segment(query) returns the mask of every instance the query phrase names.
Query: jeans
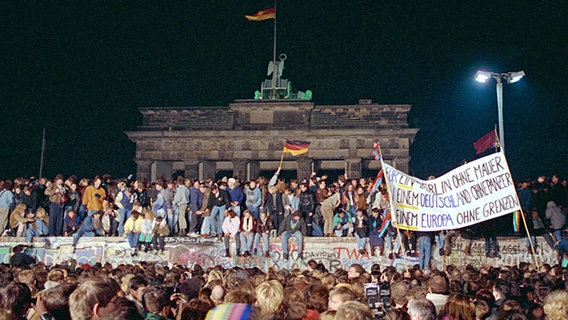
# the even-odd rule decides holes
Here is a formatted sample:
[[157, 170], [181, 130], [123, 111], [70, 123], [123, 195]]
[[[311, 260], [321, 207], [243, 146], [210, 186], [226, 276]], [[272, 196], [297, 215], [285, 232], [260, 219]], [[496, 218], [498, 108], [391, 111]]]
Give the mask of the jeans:
[[366, 236], [365, 238], [361, 238], [356, 232], [355, 234], [357, 246], [358, 250], [365, 249], [367, 240]]
[[268, 252], [269, 251], [269, 247], [268, 234], [263, 234], [257, 233], [254, 238], [253, 249], [258, 249], [258, 245], [261, 238], [262, 238], [263, 242], [263, 246], [264, 252]]
[[245, 251], [251, 251], [251, 248], [253, 244], [253, 241], [255, 237], [255, 233], [252, 232], [247, 235], [246, 236], [244, 232], [240, 232], [240, 240], [241, 244], [240, 249], [241, 254], [244, 254]]
[[216, 232], [214, 226], [214, 220], [212, 223], [212, 217], [210, 216], [205, 216], [207, 217], [203, 217], [202, 221], [201, 230], [200, 232], [203, 236], [203, 234], [216, 235]]
[[258, 220], [259, 219], [260, 209], [259, 207], [251, 206], [246, 208], [251, 212], [252, 217], [253, 215], [256, 220]]
[[136, 248], [138, 244], [139, 240], [140, 233], [139, 235], [139, 233], [130, 232], [132, 233], [128, 233], [127, 236], [128, 241], [131, 248]]
[[77, 214], [81, 219], [82, 222], [86, 216], [86, 214], [87, 210], [85, 205], [81, 204], [79, 207]]
[[397, 252], [397, 254], [400, 250], [400, 242], [398, 241], [396, 233], [392, 234], [390, 232], [386, 232], [385, 235], [385, 248], [387, 252]]
[[132, 210], [123, 209], [119, 209], [118, 212], [119, 216], [119, 220], [118, 231], [119, 236], [122, 236], [124, 233], [124, 225], [125, 221], [129, 218], [131, 211]]
[[241, 209], [240, 205], [236, 205], [238, 206], [231, 206], [232, 209], [239, 218], [241, 217]]
[[100, 210], [88, 210], [87, 212], [87, 216], [92, 216], [94, 213], [95, 212]]
[[350, 214], [351, 217], [354, 218], [356, 217], [356, 208], [353, 206], [349, 206], [349, 208], [346, 212], [346, 214]]
[[529, 242], [529, 237], [526, 237], [526, 247], [529, 248], [531, 247], [531, 240], [532, 242], [533, 247], [534, 245], [535, 252], [536, 250], [537, 245], [536, 241], [536, 237], [533, 235], [531, 235], [530, 240]]
[[[222, 206], [214, 206], [211, 211], [211, 213], [209, 217], [212, 231], [212, 232], [209, 233], [213, 235], [217, 234], [222, 235], [223, 231], [222, 230], [222, 226], [225, 216], [224, 212], [226, 208], [225, 204]], [[215, 221], [218, 216], [217, 223], [215, 225]], [[203, 225], [205, 226], [206, 222], [204, 220]], [[204, 233], [203, 230], [203, 226], [202, 229], [202, 233]]]
[[347, 224], [343, 225], [342, 226], [340, 229], [337, 229], [336, 228], [335, 233], [337, 237], [341, 237], [345, 234], [345, 230], [347, 230], [348, 233], [351, 233], [353, 231], [353, 227]]
[[301, 232], [297, 231], [291, 234], [289, 232], [285, 231], [281, 234], [282, 240], [282, 246], [283, 254], [288, 254], [288, 241], [290, 237], [295, 238], [298, 246], [298, 255], [302, 255], [303, 240], [303, 236]]
[[[223, 234], [222, 229], [222, 224], [225, 217], [224, 213], [225, 209], [225, 206], [218, 207], [214, 206], [212, 210], [210, 215], [202, 218], [201, 234], [208, 234], [214, 236], [218, 234], [221, 235]], [[216, 217], [218, 217], [218, 221], [216, 224]]]
[[428, 236], [421, 236], [418, 240], [418, 246], [420, 254], [419, 259], [419, 265], [421, 270], [428, 268], [429, 268], [429, 266], [431, 255], [431, 251], [432, 247], [431, 238]]
[[437, 249], [442, 249], [444, 248], [445, 240], [445, 235], [441, 232], [440, 232], [435, 235], [435, 241]]
[[174, 235], [176, 231], [177, 224], [179, 219], [179, 209], [177, 206], [173, 205], [172, 204], [171, 213], [169, 211], [167, 214], [167, 223], [171, 231], [171, 234]]
[[97, 236], [101, 236], [102, 234], [102, 229], [98, 230], [90, 231], [86, 231], [84, 228], [80, 227], [77, 232], [73, 235], [73, 246], [76, 246], [81, 236], [93, 237], [97, 235]]
[[35, 224], [37, 224], [35, 228], [31, 227], [26, 230], [26, 242], [31, 242], [34, 236], [35, 237], [44, 236], [48, 234], [49, 231], [47, 226], [44, 222], [43, 220], [36, 220]]
[[557, 241], [562, 241], [562, 229], [555, 229], [554, 232], [555, 237]]
[[323, 237], [323, 231], [322, 227], [314, 223], [312, 225], [312, 232], [311, 236], [316, 237]]

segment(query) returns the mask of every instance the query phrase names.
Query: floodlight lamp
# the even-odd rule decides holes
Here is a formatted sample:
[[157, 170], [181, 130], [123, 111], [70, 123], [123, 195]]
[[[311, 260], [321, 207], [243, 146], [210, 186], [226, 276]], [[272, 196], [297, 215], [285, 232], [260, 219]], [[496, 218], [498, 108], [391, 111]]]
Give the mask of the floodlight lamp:
[[525, 75], [524, 71], [519, 71], [517, 72], [511, 72], [509, 75], [509, 83], [513, 83], [517, 82], [522, 79]]
[[478, 70], [475, 76], [475, 80], [479, 82], [484, 83], [488, 81], [492, 76], [491, 72], [484, 71]]

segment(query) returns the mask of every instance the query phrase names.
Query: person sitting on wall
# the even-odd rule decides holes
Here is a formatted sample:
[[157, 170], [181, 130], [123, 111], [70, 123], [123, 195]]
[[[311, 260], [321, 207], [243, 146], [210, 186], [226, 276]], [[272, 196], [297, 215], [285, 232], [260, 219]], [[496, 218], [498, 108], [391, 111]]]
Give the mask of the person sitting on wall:
[[81, 221], [80, 215], [79, 217], [74, 209], [71, 209], [67, 211], [66, 216], [64, 220], [64, 236], [69, 236], [73, 235], [80, 227]]
[[170, 229], [163, 217], [159, 216], [154, 218], [153, 227], [152, 234], [153, 232], [152, 242], [152, 246], [154, 251], [158, 251], [159, 253], [163, 253], [164, 249], [164, 241], [165, 237], [170, 235]]
[[270, 257], [269, 250], [269, 242], [268, 240], [270, 231], [273, 229], [272, 220], [270, 220], [265, 212], [260, 213], [260, 219], [257, 221], [254, 241], [253, 246], [254, 255], [257, 255], [258, 251], [258, 245], [261, 239], [262, 239], [264, 254], [265, 257]]
[[125, 223], [124, 227], [127, 238], [132, 251], [131, 252], [131, 256], [137, 256], [137, 248], [141, 231], [142, 219], [138, 210], [133, 210], [130, 216]]
[[26, 205], [22, 203], [19, 203], [12, 212], [9, 219], [9, 223], [11, 228], [14, 232], [16, 237], [24, 237], [26, 233], [26, 228], [28, 223], [34, 221], [33, 214], [27, 213], [26, 209]]
[[291, 237], [295, 238], [298, 246], [298, 259], [302, 260], [303, 258], [302, 252], [303, 240], [307, 233], [307, 228], [306, 223], [302, 217], [301, 212], [297, 210], [293, 214], [286, 217], [279, 226], [278, 235], [282, 237], [282, 246], [283, 256], [286, 261], [289, 257], [288, 246], [288, 239]]
[[30, 225], [26, 231], [26, 243], [32, 243], [33, 237], [44, 236], [48, 235], [48, 226], [49, 218], [44, 208], [38, 208], [34, 218], [34, 222]]
[[339, 209], [339, 212], [334, 216], [333, 221], [335, 235], [338, 237], [343, 237], [348, 235], [348, 233], [352, 233], [353, 231], [353, 226], [352, 221], [350, 215], [345, 213], [344, 209]]
[[[222, 228], [224, 245], [226, 252], [226, 257], [231, 257], [230, 250], [230, 238], [234, 238], [236, 242], [239, 241], [240, 221], [239, 217], [236, 214], [232, 209], [228, 209], [230, 210], [225, 210], [226, 217], [223, 222]], [[239, 248], [238, 249], [239, 245], [237, 245], [237, 253]]]
[[103, 231], [101, 219], [103, 213], [102, 209], [94, 212], [91, 216], [87, 216], [83, 221], [80, 227], [73, 237], [73, 241], [72, 245], [75, 252], [76, 245], [81, 237], [84, 235], [89, 237], [98, 236], [103, 236]]

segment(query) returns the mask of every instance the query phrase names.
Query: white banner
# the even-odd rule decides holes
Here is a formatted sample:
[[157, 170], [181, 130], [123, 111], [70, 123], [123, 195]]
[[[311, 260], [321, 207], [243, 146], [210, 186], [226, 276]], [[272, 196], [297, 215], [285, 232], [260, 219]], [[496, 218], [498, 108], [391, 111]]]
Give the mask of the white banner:
[[392, 201], [393, 216], [399, 228], [404, 229], [424, 231], [435, 231], [461, 228], [505, 215], [520, 209], [515, 187], [504, 155], [500, 152], [484, 157], [463, 165], [438, 178], [431, 180], [421, 180], [406, 174], [388, 165], [383, 163], [383, 168], [388, 185]]

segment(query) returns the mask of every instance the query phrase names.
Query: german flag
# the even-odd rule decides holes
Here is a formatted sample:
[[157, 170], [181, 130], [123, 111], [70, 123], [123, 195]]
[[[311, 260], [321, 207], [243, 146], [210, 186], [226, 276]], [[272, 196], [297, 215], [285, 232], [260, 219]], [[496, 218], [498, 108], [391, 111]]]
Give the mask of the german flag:
[[270, 19], [275, 19], [276, 17], [276, 12], [275, 8], [271, 8], [263, 10], [262, 10], [252, 15], [245, 15], [245, 18], [249, 21], [260, 21]]
[[307, 153], [309, 148], [310, 142], [297, 140], [287, 140], [284, 146], [283, 152], [286, 152], [291, 154], [295, 156]]

